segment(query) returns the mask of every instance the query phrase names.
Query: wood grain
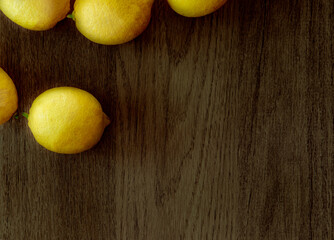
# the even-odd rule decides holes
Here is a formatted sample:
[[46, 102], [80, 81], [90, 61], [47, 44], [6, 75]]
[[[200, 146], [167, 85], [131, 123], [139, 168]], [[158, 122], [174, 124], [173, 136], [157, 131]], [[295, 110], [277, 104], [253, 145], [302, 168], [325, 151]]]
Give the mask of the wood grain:
[[14, 80], [20, 97], [19, 112], [28, 111], [33, 99], [47, 89], [58, 86], [75, 86], [93, 93], [101, 102], [105, 111], [112, 118], [112, 125], [107, 129], [101, 142], [93, 149], [82, 154], [69, 156], [55, 154], [42, 148], [34, 141], [24, 118], [11, 121], [0, 128], [0, 240], [36, 239], [271, 239], [334, 239], [333, 225], [334, 155], [334, 101], [333, 97], [334, 61], [333, 37], [334, 27], [334, 2], [326, 0], [261, 0], [231, 0], [219, 11], [203, 18], [189, 19], [176, 15], [162, 0], [155, 3], [151, 23], [146, 31], [136, 40], [120, 46], [102, 46], [89, 42], [76, 30], [73, 22], [65, 19], [53, 29], [45, 32], [31, 32], [16, 26], [0, 13], [0, 64]]

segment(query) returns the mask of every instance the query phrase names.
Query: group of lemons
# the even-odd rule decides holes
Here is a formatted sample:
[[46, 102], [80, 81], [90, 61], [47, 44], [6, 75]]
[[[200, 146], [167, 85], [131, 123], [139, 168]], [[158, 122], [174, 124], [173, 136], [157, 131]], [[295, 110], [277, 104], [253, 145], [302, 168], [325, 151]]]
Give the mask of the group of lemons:
[[[132, 40], [141, 34], [149, 24], [151, 16], [151, 10], [154, 0], [76, 0], [73, 13], [67, 15], [70, 10], [70, 0], [0, 0], [0, 10], [10, 19], [17, 24], [27, 29], [41, 31], [50, 29], [67, 16], [75, 21], [78, 29], [85, 37], [96, 43], [107, 45], [113, 45], [122, 44]], [[110, 120], [103, 111], [101, 105], [93, 95], [81, 89], [70, 87], [60, 87], [47, 90], [36, 98], [31, 107], [28, 116], [28, 124], [37, 142], [47, 149], [56, 153], [69, 154], [79, 153], [88, 150], [97, 144], [101, 138], [105, 128], [110, 124]], [[11, 78], [0, 67], [0, 125], [8, 121], [16, 113], [18, 106], [18, 96], [16, 88]], [[199, 17], [212, 13], [221, 7], [228, 0], [167, 0], [170, 6], [179, 14], [188, 17]]]

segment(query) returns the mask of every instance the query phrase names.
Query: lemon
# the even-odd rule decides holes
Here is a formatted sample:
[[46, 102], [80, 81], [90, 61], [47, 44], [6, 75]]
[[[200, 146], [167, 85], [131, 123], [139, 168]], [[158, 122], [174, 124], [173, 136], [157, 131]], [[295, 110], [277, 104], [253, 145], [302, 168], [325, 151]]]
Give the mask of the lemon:
[[98, 143], [103, 133], [106, 126], [110, 124], [110, 121], [103, 111], [101, 105], [95, 97], [86, 91], [71, 87], [60, 87], [47, 90], [35, 99], [29, 111], [28, 124], [37, 142], [48, 150], [58, 153], [67, 154], [73, 154], [82, 152], [88, 150]]
[[70, 15], [76, 23], [77, 29], [88, 39], [96, 43], [108, 45], [115, 45], [125, 43], [132, 40], [141, 34], [149, 24], [151, 16], [151, 10], [154, 0], [76, 0], [74, 7], [74, 12]]
[[188, 17], [199, 17], [207, 15], [217, 10], [224, 5], [227, 1], [228, 0], [168, 0], [169, 5], [171, 6], [174, 11], [181, 15]]
[[13, 115], [16, 111], [18, 107], [18, 100], [17, 91], [13, 82], [11, 79], [5, 72], [1, 67], [0, 69], [0, 125], [8, 121]]
[[38, 31], [46, 30], [50, 29], [56, 25], [59, 21], [65, 18], [70, 9], [70, 0], [0, 0], [0, 10], [10, 19], [17, 24], [27, 29]]

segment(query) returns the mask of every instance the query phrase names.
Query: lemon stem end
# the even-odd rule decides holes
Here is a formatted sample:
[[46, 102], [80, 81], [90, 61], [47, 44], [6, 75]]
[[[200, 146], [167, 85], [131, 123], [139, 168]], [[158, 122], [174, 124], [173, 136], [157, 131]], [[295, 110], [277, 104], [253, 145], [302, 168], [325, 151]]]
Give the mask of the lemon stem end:
[[73, 19], [71, 20], [75, 20], [73, 13], [72, 14], [68, 14], [67, 17], [68, 18]]
[[111, 124], [110, 118], [104, 113], [103, 112], [104, 116], [104, 120], [105, 126], [106, 127]]
[[23, 111], [22, 116], [25, 117], [27, 120], [29, 118], [29, 114], [24, 112]]

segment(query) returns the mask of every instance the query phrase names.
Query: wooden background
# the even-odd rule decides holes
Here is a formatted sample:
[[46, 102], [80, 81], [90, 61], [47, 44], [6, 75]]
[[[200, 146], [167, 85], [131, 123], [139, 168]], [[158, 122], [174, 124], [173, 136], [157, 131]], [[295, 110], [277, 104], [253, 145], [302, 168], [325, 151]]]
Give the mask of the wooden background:
[[33, 99], [47, 89], [58, 86], [75, 86], [93, 93], [101, 102], [105, 111], [112, 118], [112, 125], [108, 127], [101, 142], [93, 150], [77, 155], [68, 156], [55, 154], [44, 149], [35, 142], [24, 118], [13, 120], [0, 127], [0, 240], [53, 239], [140, 239], [144, 240], [205, 239], [303, 239], [334, 239], [333, 223], [334, 219], [334, 178], [333, 174], [334, 138], [333, 60], [334, 2], [329, 0], [231, 0], [218, 12], [203, 18], [189, 19], [176, 15], [163, 0], [159, 0], [154, 4], [152, 20], [147, 30], [136, 40], [122, 46], [102, 46], [89, 42], [76, 30], [74, 22], [69, 19], [63, 21], [50, 31], [44, 32], [27, 31], [13, 24], [1, 12], [0, 17], [0, 64], [14, 80], [20, 97], [19, 112], [28, 111]]

